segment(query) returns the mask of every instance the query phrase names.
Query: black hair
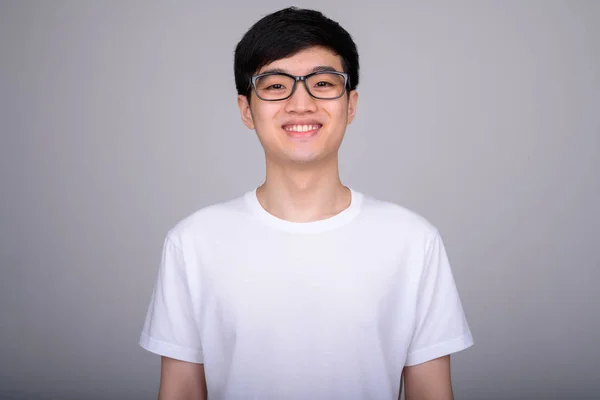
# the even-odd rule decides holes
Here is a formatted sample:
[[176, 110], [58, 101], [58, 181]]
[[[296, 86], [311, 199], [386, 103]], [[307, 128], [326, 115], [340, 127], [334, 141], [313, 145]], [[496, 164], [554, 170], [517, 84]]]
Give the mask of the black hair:
[[245, 34], [236, 47], [234, 57], [234, 71], [237, 93], [249, 97], [251, 77], [262, 67], [277, 60], [291, 56], [310, 47], [319, 46], [329, 49], [341, 57], [343, 70], [349, 77], [349, 90], [355, 90], [359, 81], [359, 58], [357, 48], [350, 34], [338, 23], [328, 18], [318, 11], [293, 7], [289, 7], [267, 15], [255, 23]]

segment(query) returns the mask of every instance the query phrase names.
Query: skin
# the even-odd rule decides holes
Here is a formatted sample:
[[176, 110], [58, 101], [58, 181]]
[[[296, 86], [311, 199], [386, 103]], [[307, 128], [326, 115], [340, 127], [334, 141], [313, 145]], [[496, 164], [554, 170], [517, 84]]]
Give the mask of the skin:
[[404, 375], [405, 395], [405, 400], [454, 400], [451, 381], [450, 355], [448, 355], [424, 363], [404, 368], [403, 375]]
[[163, 356], [161, 359], [161, 373], [158, 400], [207, 400], [207, 390], [204, 369], [204, 365], [177, 360]]
[[[354, 120], [359, 94], [354, 90], [335, 100], [318, 100], [309, 95], [304, 85], [299, 82], [294, 93], [290, 98], [280, 101], [262, 101], [252, 90], [250, 102], [246, 96], [238, 96], [238, 104], [242, 121], [248, 129], [255, 131], [264, 150], [266, 166], [266, 180], [257, 190], [257, 197], [265, 210], [282, 219], [295, 222], [308, 222], [327, 218], [339, 213], [349, 206], [351, 197], [349, 189], [340, 182], [338, 164], [338, 153], [348, 126]], [[406, 400], [453, 400], [450, 376], [450, 357], [446, 356], [419, 365], [403, 368]], [[162, 357], [159, 400], [207, 399], [206, 384], [203, 365], [184, 362]], [[326, 48], [314, 47], [262, 67], [256, 74], [275, 69], [299, 76], [307, 75], [317, 68], [328, 67], [343, 73], [341, 58]], [[283, 127], [292, 123], [303, 123], [308, 121], [321, 125], [316, 135], [308, 139], [292, 138]]]

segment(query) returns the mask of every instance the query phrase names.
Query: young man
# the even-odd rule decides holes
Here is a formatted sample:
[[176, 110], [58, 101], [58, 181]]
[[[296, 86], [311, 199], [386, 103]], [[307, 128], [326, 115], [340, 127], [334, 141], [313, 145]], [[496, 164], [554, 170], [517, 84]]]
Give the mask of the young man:
[[453, 399], [449, 355], [473, 344], [440, 234], [426, 219], [400, 206], [378, 200], [342, 184], [338, 172], [338, 151], [347, 126], [356, 113], [359, 63], [356, 47], [350, 35], [335, 22], [315, 11], [290, 8], [265, 16], [247, 32], [235, 51], [235, 77], [242, 122], [257, 133], [266, 157], [266, 178], [263, 184], [234, 199], [203, 208], [176, 224], [166, 236], [160, 269], [140, 341], [142, 347], [162, 356], [159, 399], [339, 399], [392, 400], [398, 397], [403, 374], [407, 399]]

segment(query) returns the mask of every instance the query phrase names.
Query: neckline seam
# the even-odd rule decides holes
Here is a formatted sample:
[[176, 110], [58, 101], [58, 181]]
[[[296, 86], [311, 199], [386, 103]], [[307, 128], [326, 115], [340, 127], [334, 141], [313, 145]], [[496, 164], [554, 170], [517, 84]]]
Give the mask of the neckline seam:
[[320, 220], [305, 222], [294, 222], [282, 219], [270, 213], [262, 207], [257, 196], [257, 188], [248, 191], [245, 196], [247, 205], [251, 214], [261, 223], [274, 229], [290, 233], [297, 233], [301, 234], [306, 233], [320, 233], [337, 229], [346, 225], [356, 218], [360, 212], [362, 204], [362, 197], [361, 193], [354, 190], [351, 187], [347, 186], [351, 193], [351, 198], [350, 205], [335, 215]]

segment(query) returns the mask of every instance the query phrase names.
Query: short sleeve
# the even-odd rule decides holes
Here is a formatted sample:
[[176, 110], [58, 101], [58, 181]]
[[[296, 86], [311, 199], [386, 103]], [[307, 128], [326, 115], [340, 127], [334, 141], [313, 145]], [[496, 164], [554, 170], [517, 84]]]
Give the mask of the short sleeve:
[[189, 267], [186, 263], [182, 248], [168, 235], [164, 243], [158, 276], [151, 297], [139, 343], [142, 348], [159, 355], [194, 363], [203, 363], [203, 356], [197, 319], [194, 310], [189, 282]]
[[420, 281], [417, 296], [416, 321], [412, 339], [407, 353], [406, 366], [411, 366], [460, 351], [472, 346], [474, 342], [463, 309], [443, 242], [437, 230], [430, 240], [426, 251], [424, 267]]

